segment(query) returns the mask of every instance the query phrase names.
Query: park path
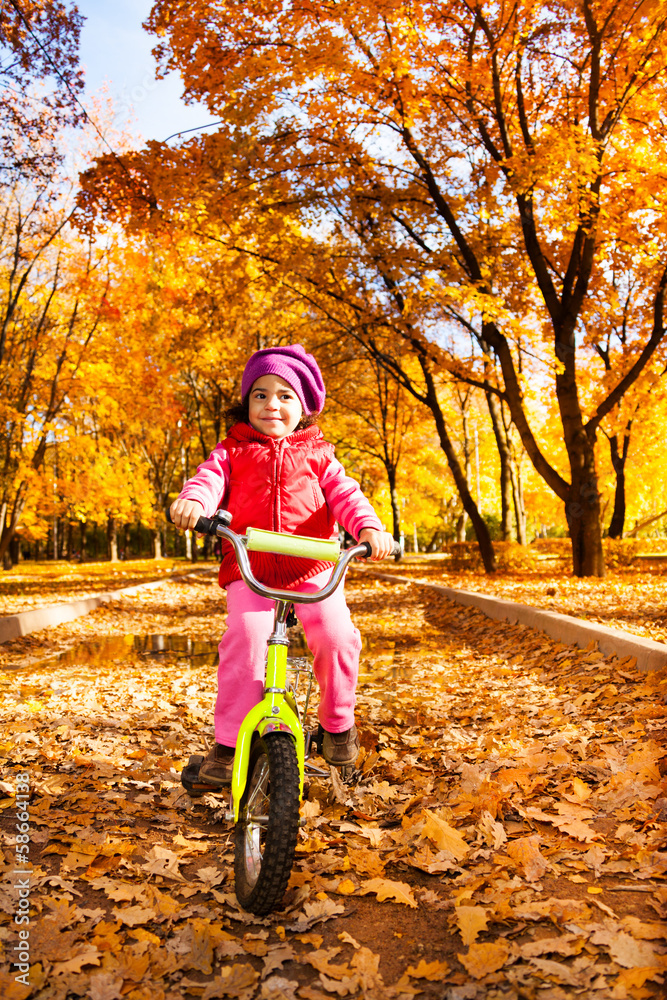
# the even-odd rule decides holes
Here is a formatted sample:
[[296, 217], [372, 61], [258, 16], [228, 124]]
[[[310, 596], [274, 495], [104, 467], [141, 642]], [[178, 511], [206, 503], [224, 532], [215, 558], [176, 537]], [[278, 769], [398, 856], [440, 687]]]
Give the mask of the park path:
[[[17, 903], [12, 887], [15, 775], [29, 772], [32, 785], [30, 987], [16, 982], [11, 966], [12, 927], [4, 924], [0, 995], [12, 1000], [85, 996], [98, 1000], [175, 1000], [182, 997], [301, 998], [347, 997], [468, 1000], [538, 996], [542, 999], [662, 997], [666, 970], [664, 719], [667, 680], [663, 674], [639, 675], [632, 664], [552, 642], [524, 627], [494, 623], [423, 588], [382, 582], [351, 572], [347, 590], [353, 614], [364, 637], [358, 713], [363, 745], [356, 785], [313, 781], [304, 810], [307, 820], [284, 910], [263, 921], [247, 916], [235, 906], [229, 831], [219, 824], [215, 799], [192, 802], [177, 782], [182, 765], [209, 737], [214, 684], [210, 649], [224, 627], [224, 604], [217, 588], [205, 580], [171, 583], [106, 606], [77, 621], [25, 637], [4, 649], [1, 821], [6, 855], [1, 907], [11, 916]], [[152, 644], [122, 640], [127, 636], [186, 636], [202, 645], [157, 654]], [[44, 660], [69, 648], [67, 660]]]

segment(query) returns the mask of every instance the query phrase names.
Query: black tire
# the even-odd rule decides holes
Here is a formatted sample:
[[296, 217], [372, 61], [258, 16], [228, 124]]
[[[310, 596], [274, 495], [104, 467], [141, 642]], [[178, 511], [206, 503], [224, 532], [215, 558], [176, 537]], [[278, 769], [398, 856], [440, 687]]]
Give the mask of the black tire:
[[[294, 740], [287, 732], [269, 733], [251, 746], [247, 783], [241, 802], [239, 820], [235, 827], [235, 888], [238, 901], [243, 908], [257, 915], [265, 915], [277, 908], [283, 897], [292, 870], [299, 826], [299, 772]], [[265, 817], [261, 822], [256, 822], [252, 817]]]

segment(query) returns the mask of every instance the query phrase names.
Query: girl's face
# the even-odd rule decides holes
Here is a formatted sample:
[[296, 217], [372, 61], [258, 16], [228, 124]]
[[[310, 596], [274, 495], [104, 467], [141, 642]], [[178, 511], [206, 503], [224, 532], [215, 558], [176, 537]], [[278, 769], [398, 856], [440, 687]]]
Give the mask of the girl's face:
[[276, 440], [286, 437], [295, 430], [302, 415], [302, 406], [294, 390], [284, 379], [272, 374], [267, 374], [256, 380], [251, 389], [249, 399], [249, 422], [254, 429]]

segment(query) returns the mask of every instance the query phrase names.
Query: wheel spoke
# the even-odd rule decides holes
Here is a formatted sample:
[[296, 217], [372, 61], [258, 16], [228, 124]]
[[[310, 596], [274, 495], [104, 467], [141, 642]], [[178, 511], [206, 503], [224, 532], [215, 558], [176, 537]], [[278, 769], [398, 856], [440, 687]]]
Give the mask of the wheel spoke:
[[266, 757], [262, 757], [254, 771], [252, 777], [253, 784], [248, 797], [247, 808], [249, 821], [256, 815], [266, 814], [268, 803], [268, 795], [269, 765]]
[[248, 882], [251, 886], [255, 885], [261, 871], [262, 858], [261, 843], [261, 831], [259, 826], [249, 823], [246, 828], [245, 833], [245, 860]]

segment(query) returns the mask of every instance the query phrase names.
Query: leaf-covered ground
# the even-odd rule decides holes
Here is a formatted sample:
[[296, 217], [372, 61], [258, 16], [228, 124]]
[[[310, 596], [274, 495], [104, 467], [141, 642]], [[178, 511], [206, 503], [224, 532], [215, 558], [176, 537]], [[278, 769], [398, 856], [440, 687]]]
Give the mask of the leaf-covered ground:
[[[239, 910], [234, 899], [230, 830], [220, 819], [220, 799], [190, 800], [178, 782], [182, 765], [211, 738], [211, 707], [215, 689], [210, 647], [224, 627], [223, 602], [212, 579], [172, 582], [108, 605], [77, 621], [4, 645], [1, 695], [3, 721], [1, 827], [4, 839], [0, 995], [12, 1000], [29, 997], [152, 1000], [223, 997], [318, 1000], [341, 997], [468, 1000], [523, 997], [550, 1000], [576, 996], [602, 1000], [664, 996], [667, 972], [666, 797], [663, 776], [667, 676], [638, 674], [632, 663], [557, 644], [524, 627], [492, 623], [477, 611], [453, 605], [426, 588], [385, 583], [352, 572], [347, 588], [351, 607], [365, 640], [358, 710], [363, 746], [356, 783], [311, 782], [297, 858], [284, 910], [260, 921]], [[32, 777], [30, 988], [16, 982], [13, 961], [15, 774], [26, 772]], [[157, 653], [158, 643], [124, 637], [180, 634], [173, 653]], [[68, 657], [45, 664], [43, 658], [65, 649]]]
[[190, 572], [192, 564], [168, 559], [145, 559], [129, 561], [77, 563], [61, 561], [55, 562], [49, 561], [22, 563], [15, 566], [9, 571], [0, 573], [0, 616], [10, 615], [51, 604], [56, 604], [84, 598], [96, 593], [123, 588], [161, 578], [168, 575]]
[[484, 593], [515, 602], [584, 619], [667, 643], [667, 569], [656, 567], [650, 573], [643, 569], [610, 570], [605, 578], [577, 578], [568, 573], [559, 573], [546, 569], [524, 573], [502, 573], [487, 575], [481, 572], [454, 572], [448, 569], [443, 557], [407, 556], [400, 564], [384, 563], [381, 570], [454, 588]]
[[[441, 556], [408, 555], [398, 564], [388, 561], [383, 564], [382, 571], [442, 584], [450, 587], [486, 593], [509, 600], [594, 621], [667, 643], [667, 568], [655, 566], [650, 573], [641, 568], [610, 570], [604, 579], [579, 579], [568, 573], [542, 568], [534, 572], [487, 575], [481, 572], [455, 572], [447, 568], [447, 560]], [[213, 570], [216, 564], [200, 562], [194, 565], [181, 560], [147, 560], [113, 563], [106, 562], [81, 564], [42, 562], [23, 563], [0, 575], [0, 616], [85, 597], [97, 592], [119, 588], [167, 576], [197, 572], [208, 566]]]

